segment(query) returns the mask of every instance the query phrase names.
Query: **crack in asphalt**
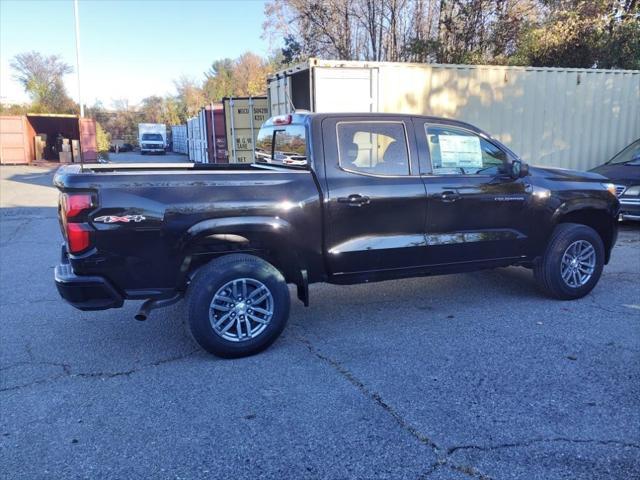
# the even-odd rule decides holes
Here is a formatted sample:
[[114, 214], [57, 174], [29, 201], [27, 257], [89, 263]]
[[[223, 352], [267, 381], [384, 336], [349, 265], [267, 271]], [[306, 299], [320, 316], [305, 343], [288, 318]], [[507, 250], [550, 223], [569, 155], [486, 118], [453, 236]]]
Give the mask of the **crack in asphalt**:
[[[15, 219], [21, 221], [7, 237], [4, 242], [0, 242], [0, 247], [2, 247], [15, 244], [13, 242], [24, 229], [31, 223], [32, 219], [28, 218], [19, 218], [21, 217]], [[3, 216], [3, 222], [7, 221]]]
[[640, 444], [631, 443], [618, 440], [577, 439], [562, 437], [546, 439], [542, 438], [524, 441], [487, 446], [477, 445], [464, 445], [451, 447], [447, 451], [447, 455], [451, 455], [456, 452], [462, 450], [492, 451], [501, 449], [526, 447], [541, 443], [550, 443], [561, 442], [581, 444], [617, 445], [615, 446], [640, 449]]
[[389, 414], [398, 425], [422, 444], [430, 447], [437, 458], [436, 462], [432, 464], [418, 476], [418, 480], [426, 479], [440, 468], [447, 468], [452, 471], [463, 474], [469, 477], [481, 480], [492, 480], [490, 476], [469, 465], [461, 465], [452, 461], [451, 455], [463, 450], [474, 450], [485, 452], [503, 449], [528, 447], [537, 444], [564, 442], [580, 444], [614, 445], [620, 447], [640, 449], [640, 444], [618, 440], [577, 439], [565, 437], [543, 438], [493, 445], [458, 445], [444, 449], [433, 440], [425, 435], [403, 418], [401, 414], [378, 393], [369, 388], [347, 368], [337, 360], [319, 351], [308, 338], [298, 334], [294, 337], [302, 343], [313, 356], [327, 364], [337, 372], [364, 395]]
[[36, 359], [32, 349], [32, 345], [30, 340], [27, 340], [26, 344], [25, 345], [25, 350], [27, 354], [27, 355], [32, 362], [36, 361]]
[[634, 279], [634, 277], [637, 277], [637, 273], [632, 270], [626, 271], [628, 270], [624, 270], [614, 271], [607, 270], [605, 271], [604, 271], [601, 278], [606, 279], [612, 277], [621, 278], [628, 277], [626, 276], [633, 277], [630, 279]]
[[429, 447], [437, 457], [437, 461], [433, 464], [424, 472], [420, 474], [418, 478], [426, 478], [442, 465], [454, 471], [459, 472], [471, 477], [483, 480], [491, 480], [491, 477], [487, 476], [471, 466], [460, 465], [452, 463], [448, 457], [448, 453], [431, 439], [422, 433], [402, 416], [395, 408], [382, 398], [380, 394], [371, 390], [351, 372], [338, 361], [322, 353], [312, 344], [310, 340], [299, 334], [294, 337], [303, 344], [312, 355], [330, 366], [364, 395], [390, 415], [399, 426], [422, 444]]
[[462, 466], [450, 463], [447, 460], [447, 466], [450, 470], [464, 474], [473, 478], [477, 478], [480, 480], [492, 480], [492, 477], [489, 476], [480, 472], [476, 468], [469, 466]]
[[447, 468], [453, 472], [461, 473], [472, 478], [476, 478], [479, 480], [493, 480], [490, 476], [482, 473], [473, 467], [460, 465], [451, 464], [448, 459], [440, 459], [432, 465], [424, 472], [417, 477], [417, 480], [425, 480], [438, 470], [443, 468]]
[[332, 358], [322, 354], [315, 348], [307, 338], [298, 335], [297, 339], [306, 346], [311, 353], [318, 358], [329, 365], [367, 397], [375, 402], [379, 406], [385, 410], [402, 428], [408, 432], [421, 443], [430, 447], [437, 453], [442, 450], [438, 445], [429, 438], [420, 432], [408, 422], [390, 405], [376, 392], [371, 391], [368, 387], [346, 368], [340, 363]]
[[[11, 214], [4, 212], [0, 214], [3, 225], [6, 227], [8, 222], [20, 222], [17, 226], [13, 226], [13, 231], [7, 235], [6, 239], [0, 243], [0, 248], [12, 247], [16, 246], [14, 242], [25, 229], [35, 220], [46, 220], [50, 219], [52, 220], [57, 219], [57, 216], [26, 215], [18, 213]], [[27, 240], [28, 241], [22, 240], [21, 244], [29, 243], [50, 245], [50, 242], [43, 242]]]
[[[60, 367], [64, 370], [70, 368], [69, 365], [63, 363], [53, 362], [39, 361], [35, 361], [31, 360], [31, 361], [16, 362], [16, 363], [0, 367], [0, 371], [5, 371], [22, 366], [30, 365], [33, 366], [39, 366], [37, 365], [46, 366]], [[31, 357], [30, 349], [27, 349], [27, 354]]]
[[[61, 302], [60, 298], [56, 298], [52, 299], [45, 299], [29, 300], [29, 304], [39, 304], [44, 303]], [[1, 302], [0, 307], [15, 306], [23, 306], [25, 302], [23, 301], [20, 301], [16, 302]]]
[[20, 362], [0, 368], [0, 372], [26, 365], [42, 365], [62, 368], [62, 372], [55, 375], [33, 381], [25, 384], [17, 385], [0, 389], [0, 393], [4, 392], [20, 390], [45, 383], [56, 381], [63, 378], [90, 378], [107, 379], [125, 376], [129, 376], [143, 370], [182, 360], [191, 356], [200, 351], [200, 348], [195, 348], [187, 353], [145, 364], [138, 367], [127, 370], [112, 372], [81, 372], [73, 373], [71, 364], [52, 362]]
[[417, 478], [417, 480], [423, 480], [430, 476], [432, 474], [439, 468], [443, 465], [443, 463], [439, 461], [437, 461], [431, 465], [428, 469], [420, 474]]
[[620, 315], [627, 315], [631, 313], [625, 309], [617, 309], [611, 308], [604, 306], [599, 302], [594, 294], [589, 296], [592, 307], [605, 312]]

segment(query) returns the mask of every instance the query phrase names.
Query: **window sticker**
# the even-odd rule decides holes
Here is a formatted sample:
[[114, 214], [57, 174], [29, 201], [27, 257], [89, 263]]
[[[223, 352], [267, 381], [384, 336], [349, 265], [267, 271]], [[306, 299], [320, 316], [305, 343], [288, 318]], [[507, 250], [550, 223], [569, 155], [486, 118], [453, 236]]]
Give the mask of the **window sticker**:
[[439, 135], [439, 141], [441, 157], [441, 166], [444, 168], [483, 168], [480, 138], [476, 136], [448, 135]]

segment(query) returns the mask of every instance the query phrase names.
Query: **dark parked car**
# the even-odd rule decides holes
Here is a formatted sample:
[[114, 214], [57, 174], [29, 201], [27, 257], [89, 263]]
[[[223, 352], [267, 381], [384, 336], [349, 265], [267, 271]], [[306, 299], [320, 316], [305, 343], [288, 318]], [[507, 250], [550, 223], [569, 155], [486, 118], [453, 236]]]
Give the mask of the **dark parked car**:
[[591, 171], [603, 175], [611, 180], [616, 186], [616, 192], [621, 203], [620, 215], [621, 219], [640, 221], [640, 138], [624, 149], [603, 165], [595, 168]]
[[[118, 148], [118, 152], [126, 152], [133, 151], [133, 145], [129, 143], [122, 143], [124, 144], [120, 144]], [[111, 144], [109, 150], [111, 152], [115, 152], [116, 150], [116, 146], [115, 144]]]
[[[296, 285], [298, 298], [306, 305], [309, 301], [309, 283], [320, 282], [348, 284], [406, 277], [452, 273], [515, 265], [532, 269], [542, 291], [556, 299], [580, 299], [594, 288], [616, 242], [619, 203], [613, 186], [600, 174], [529, 167], [504, 145], [469, 124], [437, 118], [386, 114], [297, 114], [271, 118], [260, 129], [256, 144], [262, 164], [143, 164], [71, 165], [58, 169], [54, 182], [60, 192], [60, 222], [65, 240], [54, 278], [61, 296], [80, 310], [94, 310], [121, 307], [126, 299], [148, 299], [135, 317], [143, 321], [151, 309], [170, 304], [187, 294], [191, 332], [203, 348], [215, 354], [230, 357], [253, 354], [269, 346], [285, 327], [291, 305], [287, 283]], [[295, 152], [296, 162], [292, 164], [282, 152]]]

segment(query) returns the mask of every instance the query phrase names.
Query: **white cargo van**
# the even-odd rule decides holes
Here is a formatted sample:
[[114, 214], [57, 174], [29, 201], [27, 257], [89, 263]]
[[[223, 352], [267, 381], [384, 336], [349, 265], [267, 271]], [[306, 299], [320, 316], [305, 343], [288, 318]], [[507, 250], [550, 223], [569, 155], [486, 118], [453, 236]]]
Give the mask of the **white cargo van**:
[[165, 124], [140, 123], [139, 125], [139, 142], [141, 154], [143, 155], [147, 153], [158, 153], [165, 154], [166, 138], [166, 128]]

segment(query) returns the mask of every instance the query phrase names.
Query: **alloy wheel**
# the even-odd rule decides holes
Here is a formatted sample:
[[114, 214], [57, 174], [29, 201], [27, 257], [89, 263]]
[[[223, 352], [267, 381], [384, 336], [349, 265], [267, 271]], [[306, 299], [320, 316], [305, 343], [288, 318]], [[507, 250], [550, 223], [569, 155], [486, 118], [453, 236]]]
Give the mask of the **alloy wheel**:
[[246, 341], [255, 338], [265, 330], [273, 317], [274, 311], [274, 302], [272, 293], [262, 282], [251, 278], [238, 278], [227, 283], [217, 290], [210, 304], [209, 319], [215, 333], [226, 340], [234, 342]]
[[561, 276], [566, 285], [573, 288], [578, 288], [584, 286], [591, 278], [595, 270], [596, 264], [596, 251], [592, 244], [585, 240], [579, 240], [570, 244], [565, 251], [562, 257], [561, 266]]

